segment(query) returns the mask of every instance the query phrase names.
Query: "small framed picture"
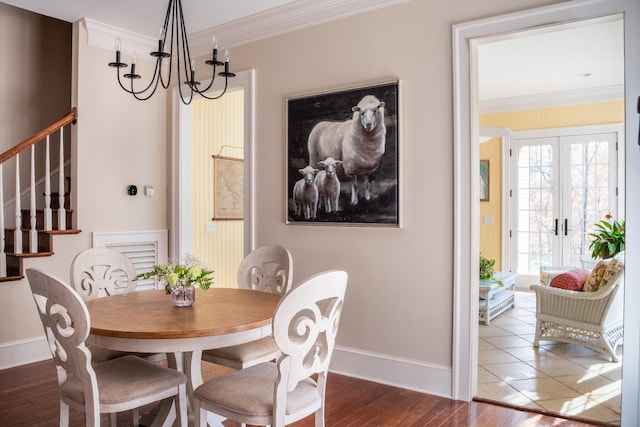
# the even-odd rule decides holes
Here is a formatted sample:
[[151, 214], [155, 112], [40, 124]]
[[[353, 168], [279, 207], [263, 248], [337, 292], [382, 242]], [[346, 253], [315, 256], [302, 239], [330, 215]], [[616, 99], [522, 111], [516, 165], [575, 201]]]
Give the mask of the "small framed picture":
[[400, 226], [400, 171], [399, 130], [400, 80], [320, 93], [290, 97], [286, 99], [287, 138], [286, 147], [286, 220], [286, 224]]
[[480, 160], [480, 182], [479, 186], [480, 192], [480, 201], [489, 201], [489, 160]]

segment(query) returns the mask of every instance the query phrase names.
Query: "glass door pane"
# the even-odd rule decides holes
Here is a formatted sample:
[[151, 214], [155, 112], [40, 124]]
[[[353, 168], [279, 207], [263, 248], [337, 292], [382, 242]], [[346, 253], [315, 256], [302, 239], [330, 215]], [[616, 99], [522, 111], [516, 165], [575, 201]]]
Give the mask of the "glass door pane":
[[516, 229], [516, 236], [517, 272], [522, 280], [527, 276], [538, 276], [540, 265], [550, 265], [553, 261], [553, 254], [557, 252], [558, 246], [556, 232], [557, 188], [555, 184], [557, 172], [555, 167], [556, 149], [556, 138], [538, 138], [531, 140], [519, 140], [515, 147], [517, 154], [517, 190], [515, 195], [517, 206]]
[[563, 235], [567, 241], [563, 244], [563, 265], [583, 266], [587, 269], [594, 264], [589, 248], [590, 240], [589, 233], [594, 232], [594, 224], [605, 218], [608, 213], [617, 218], [615, 198], [616, 182], [616, 133], [609, 134], [569, 136], [561, 138], [563, 155], [571, 159], [564, 164], [570, 165], [570, 169], [565, 170], [563, 182], [564, 216], [568, 222], [568, 229], [564, 231]]

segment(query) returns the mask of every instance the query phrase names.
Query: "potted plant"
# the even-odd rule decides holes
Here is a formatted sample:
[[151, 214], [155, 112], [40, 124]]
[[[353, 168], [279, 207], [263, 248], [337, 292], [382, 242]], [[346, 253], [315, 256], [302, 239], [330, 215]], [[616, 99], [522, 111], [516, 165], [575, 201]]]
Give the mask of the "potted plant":
[[175, 262], [168, 264], [159, 264], [154, 266], [151, 271], [139, 274], [135, 279], [148, 279], [155, 276], [158, 280], [164, 281], [166, 294], [171, 294], [174, 305], [181, 307], [193, 305], [195, 298], [195, 286], [205, 291], [212, 285], [213, 279], [209, 276], [214, 272], [203, 267], [198, 259], [192, 255], [188, 255], [184, 257], [182, 264]]
[[502, 281], [496, 279], [494, 274], [495, 272], [494, 265], [496, 260], [486, 258], [480, 254], [479, 271], [479, 280], [492, 280], [498, 284], [499, 286], [503, 286]]
[[596, 259], [599, 258], [606, 259], [614, 256], [625, 249], [625, 220], [615, 220], [611, 221], [612, 216], [609, 213], [605, 218], [595, 225], [596, 229], [593, 233], [588, 233], [593, 239], [588, 248], [592, 250], [592, 258]]

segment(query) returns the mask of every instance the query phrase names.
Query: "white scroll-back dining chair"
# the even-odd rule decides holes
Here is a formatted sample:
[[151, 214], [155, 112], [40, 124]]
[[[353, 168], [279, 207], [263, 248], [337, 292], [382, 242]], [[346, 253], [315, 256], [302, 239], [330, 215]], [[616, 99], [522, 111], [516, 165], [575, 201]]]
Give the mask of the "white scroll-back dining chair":
[[134, 356], [126, 356], [98, 364], [92, 365], [91, 360], [92, 356], [85, 343], [90, 331], [90, 317], [84, 301], [68, 284], [38, 269], [28, 268], [26, 273], [57, 371], [60, 396], [60, 426], [69, 426], [69, 407], [85, 412], [86, 426], [100, 426], [100, 414], [111, 414], [111, 424], [115, 425], [116, 413], [131, 410], [157, 401], [174, 398], [181, 427], [187, 425], [186, 400], [186, 377], [183, 373], [157, 365]]
[[[237, 281], [239, 288], [247, 289], [283, 295], [291, 289], [293, 273], [293, 263], [291, 254], [285, 247], [278, 245], [271, 245], [258, 248], [248, 254], [241, 263], [238, 270]], [[203, 351], [202, 360], [236, 369], [243, 369], [261, 363], [275, 360], [280, 353], [272, 337], [268, 336], [261, 339], [244, 344]]]
[[[134, 264], [125, 254], [113, 249], [102, 247], [85, 249], [77, 254], [72, 261], [70, 270], [71, 285], [85, 301], [118, 294], [136, 291], [136, 270]], [[131, 354], [153, 361], [157, 361], [165, 358], [165, 354], [139, 353], [129, 353], [88, 345], [94, 362], [101, 362], [126, 355]]]
[[346, 271], [333, 271], [320, 273], [307, 279], [284, 296], [277, 307], [272, 321], [274, 338], [281, 353], [276, 363], [266, 362], [206, 381], [193, 392], [194, 411], [196, 426], [205, 427], [207, 411], [246, 424], [280, 427], [315, 413], [315, 427], [324, 426], [325, 391], [329, 365], [335, 345], [348, 277]]

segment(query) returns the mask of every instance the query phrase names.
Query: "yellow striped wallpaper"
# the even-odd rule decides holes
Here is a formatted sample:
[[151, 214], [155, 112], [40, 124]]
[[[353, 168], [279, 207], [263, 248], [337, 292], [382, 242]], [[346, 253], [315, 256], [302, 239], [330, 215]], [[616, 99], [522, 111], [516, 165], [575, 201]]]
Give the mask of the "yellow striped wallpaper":
[[[624, 101], [619, 101], [556, 107], [531, 110], [524, 110], [484, 114], [480, 116], [480, 125], [505, 127], [515, 131], [570, 127], [603, 124], [620, 123], [624, 122]], [[480, 145], [480, 159], [490, 161], [490, 202], [480, 202], [480, 251], [485, 257], [495, 259], [495, 270], [500, 270], [502, 264], [501, 253], [501, 231], [502, 225], [501, 208], [502, 204], [501, 191], [502, 162], [501, 155], [500, 138], [495, 138]], [[484, 224], [484, 217], [493, 217], [493, 224]]]
[[[243, 158], [244, 132], [243, 120], [244, 116], [244, 98], [243, 89], [227, 93], [217, 101], [200, 98], [193, 100], [192, 157], [192, 253], [206, 265], [214, 270], [214, 287], [237, 287], [237, 269], [244, 255], [243, 242], [243, 220], [213, 220], [214, 198], [214, 155], [235, 158]], [[209, 230], [213, 224], [213, 231]]]

